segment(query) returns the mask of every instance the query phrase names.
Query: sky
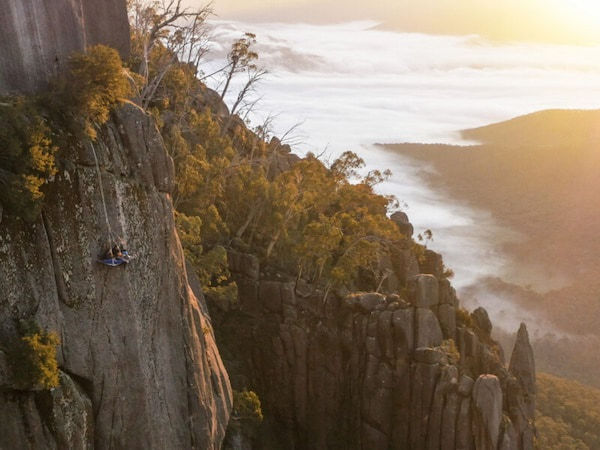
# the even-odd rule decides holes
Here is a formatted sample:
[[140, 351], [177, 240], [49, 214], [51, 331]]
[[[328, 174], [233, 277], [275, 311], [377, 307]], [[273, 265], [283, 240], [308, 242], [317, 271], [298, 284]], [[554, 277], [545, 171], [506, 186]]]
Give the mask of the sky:
[[[383, 27], [396, 30], [440, 34], [474, 34], [502, 41], [530, 41], [560, 43], [594, 44], [600, 42], [600, 3], [596, 0], [382, 0], [368, 2], [363, 0], [214, 0], [213, 7], [219, 18], [245, 21], [303, 23], [333, 23], [357, 20], [373, 20], [381, 22]], [[199, 0], [186, 0], [193, 4], [199, 4]]]

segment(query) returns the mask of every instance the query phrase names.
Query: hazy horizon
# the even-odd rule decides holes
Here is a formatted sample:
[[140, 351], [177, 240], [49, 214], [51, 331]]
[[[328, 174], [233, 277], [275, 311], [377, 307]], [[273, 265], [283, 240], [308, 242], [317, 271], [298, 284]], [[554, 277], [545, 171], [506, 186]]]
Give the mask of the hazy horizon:
[[[374, 2], [331, 0], [326, 1], [306, 0], [217, 0], [211, 4], [218, 19], [252, 22], [270, 22], [328, 24], [360, 20], [374, 20], [382, 23], [382, 27], [398, 31], [459, 35], [474, 34], [497, 41], [538, 42], [591, 45], [600, 43], [600, 7], [591, 0], [507, 0], [500, 2], [489, 0], [422, 0], [418, 2], [407, 0], [380, 0]], [[207, 2], [196, 0], [185, 0], [196, 7]]]

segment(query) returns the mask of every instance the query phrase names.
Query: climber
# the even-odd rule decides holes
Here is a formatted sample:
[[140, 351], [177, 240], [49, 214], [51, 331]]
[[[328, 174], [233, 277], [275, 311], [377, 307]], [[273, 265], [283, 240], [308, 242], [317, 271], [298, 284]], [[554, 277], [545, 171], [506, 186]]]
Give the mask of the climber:
[[97, 260], [98, 262], [106, 265], [115, 267], [120, 265], [129, 263], [131, 258], [126, 249], [123, 243], [118, 244], [116, 243], [111, 246], [109, 245], [107, 250], [103, 254], [100, 259]]

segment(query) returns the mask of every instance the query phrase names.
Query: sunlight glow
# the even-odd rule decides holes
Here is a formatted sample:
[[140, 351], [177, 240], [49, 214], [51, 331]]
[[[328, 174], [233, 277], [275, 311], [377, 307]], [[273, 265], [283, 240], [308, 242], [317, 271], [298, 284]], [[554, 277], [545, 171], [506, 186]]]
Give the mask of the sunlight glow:
[[553, 2], [556, 6], [556, 10], [564, 22], [567, 22], [574, 32], [587, 37], [592, 41], [597, 41], [600, 28], [600, 3], [596, 0], [554, 0]]

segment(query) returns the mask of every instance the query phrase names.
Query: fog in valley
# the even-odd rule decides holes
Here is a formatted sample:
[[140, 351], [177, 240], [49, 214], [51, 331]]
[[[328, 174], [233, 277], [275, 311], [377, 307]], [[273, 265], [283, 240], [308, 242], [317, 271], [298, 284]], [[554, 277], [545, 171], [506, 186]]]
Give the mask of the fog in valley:
[[[523, 231], [500, 222], [493, 214], [493, 205], [477, 204], [453, 195], [435, 175], [438, 169], [432, 164], [373, 144], [416, 143], [477, 144], [477, 140], [462, 136], [460, 130], [483, 126], [545, 109], [594, 109], [600, 105], [600, 47], [534, 42], [500, 42], [478, 35], [439, 35], [390, 31], [374, 21], [358, 21], [331, 25], [280, 23], [263, 23], [216, 20], [211, 60], [204, 66], [205, 73], [224, 65], [229, 43], [245, 32], [256, 33], [260, 65], [271, 72], [259, 83], [255, 98], [261, 96], [246, 117], [255, 126], [268, 122], [274, 135], [285, 135], [298, 153], [314, 152], [329, 160], [346, 149], [357, 151], [365, 160], [368, 168], [391, 169], [394, 175], [379, 187], [380, 192], [397, 196], [415, 226], [415, 236], [430, 228], [434, 236], [426, 245], [441, 253], [446, 263], [455, 273], [453, 284], [462, 296], [464, 306], [472, 308], [480, 304], [487, 308], [495, 324], [511, 335], [522, 321], [526, 321], [534, 337], [568, 338], [572, 333], [545, 316], [542, 309], [525, 305], [515, 293], [500, 292], [481, 280], [492, 278], [539, 293], [563, 288], [574, 282], [573, 275], [549, 269], [548, 261], [523, 260], [509, 249], [528, 239]], [[234, 102], [236, 87], [230, 89], [229, 105]], [[219, 80], [208, 80], [217, 88]]]

